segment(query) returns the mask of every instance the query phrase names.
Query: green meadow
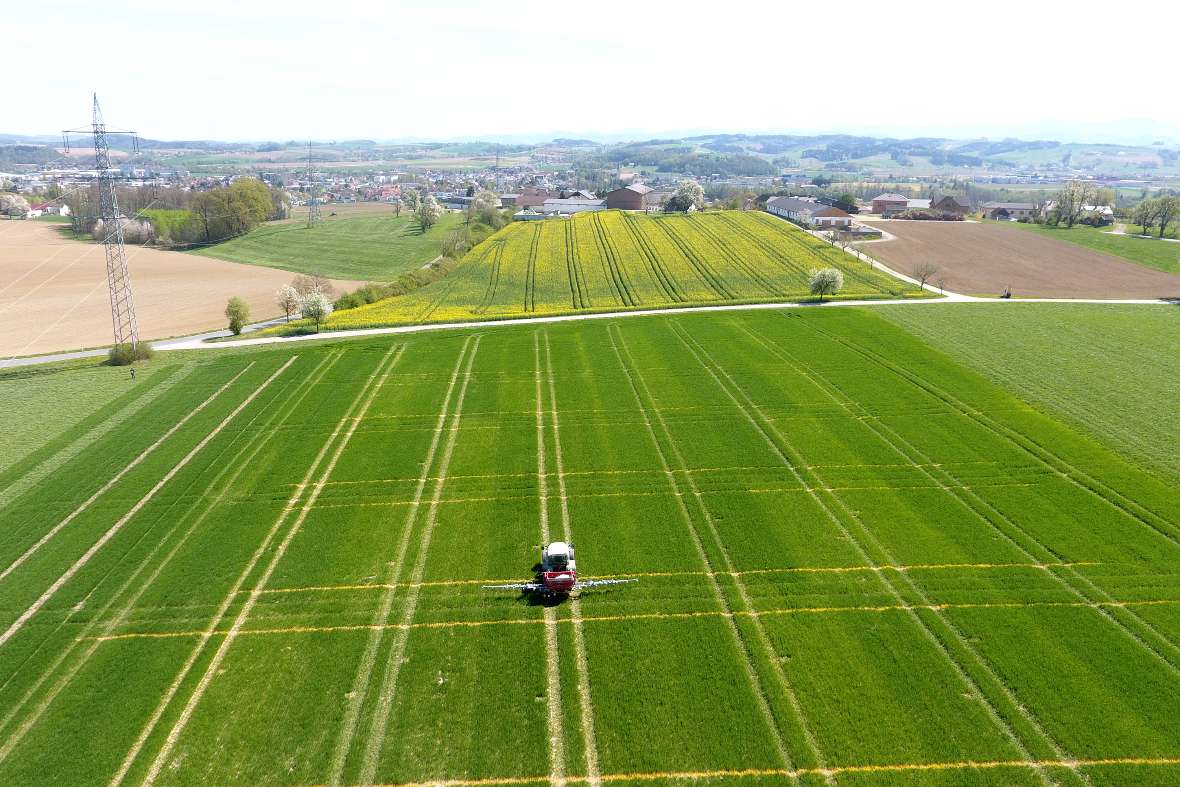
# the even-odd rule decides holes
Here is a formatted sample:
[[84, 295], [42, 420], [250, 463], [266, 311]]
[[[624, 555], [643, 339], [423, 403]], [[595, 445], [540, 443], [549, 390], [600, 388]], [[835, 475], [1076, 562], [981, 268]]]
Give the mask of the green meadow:
[[431, 262], [440, 254], [441, 245], [446, 233], [462, 224], [463, 216], [457, 213], [444, 213], [437, 223], [424, 232], [416, 220], [406, 214], [395, 216], [391, 205], [344, 206], [326, 205], [322, 207], [323, 222], [308, 228], [305, 216], [264, 225], [245, 235], [190, 252], [233, 262], [273, 267], [302, 274], [320, 273], [331, 278], [379, 282], [392, 281]]

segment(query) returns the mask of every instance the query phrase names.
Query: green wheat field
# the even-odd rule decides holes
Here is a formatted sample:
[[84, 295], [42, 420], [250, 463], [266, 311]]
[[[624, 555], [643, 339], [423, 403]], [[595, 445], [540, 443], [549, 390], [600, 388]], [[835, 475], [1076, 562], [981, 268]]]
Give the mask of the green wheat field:
[[[96, 393], [20, 432], [0, 475], [0, 784], [325, 784], [442, 782], [454, 785], [668, 784], [1166, 784], [1180, 780], [1180, 496], [1172, 486], [1046, 410], [1039, 410], [870, 309], [789, 309], [606, 319], [175, 354], [153, 361], [132, 384], [121, 370], [81, 386]], [[637, 577], [637, 582], [546, 605], [480, 584], [528, 579], [544, 542], [573, 539], [583, 576]], [[47, 393], [93, 371], [66, 369], [17, 380]]]

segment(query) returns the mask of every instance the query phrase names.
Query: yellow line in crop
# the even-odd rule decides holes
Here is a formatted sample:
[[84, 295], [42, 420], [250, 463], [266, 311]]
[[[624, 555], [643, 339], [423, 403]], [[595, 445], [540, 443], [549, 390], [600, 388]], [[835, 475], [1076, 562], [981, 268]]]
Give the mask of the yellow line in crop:
[[[995, 569], [1039, 569], [1044, 570], [1070, 568], [1082, 565], [1102, 565], [1096, 560], [1075, 560], [1068, 563], [917, 563], [909, 565], [877, 565], [796, 566], [782, 569], [749, 569], [742, 571], [713, 573], [708, 571], [640, 571], [632, 573], [609, 573], [595, 579], [610, 579], [766, 575], [766, 573], [843, 573], [893, 571], [928, 571], [962, 569], [982, 570]], [[425, 582], [393, 584], [364, 583], [336, 585], [301, 585], [294, 588], [269, 588], [262, 593], [291, 593], [360, 590], [386, 590], [400, 586], [404, 588], [442, 588], [453, 585], [486, 585], [513, 582], [513, 578], [494, 577], [483, 579], [429, 579]], [[242, 593], [249, 593], [251, 589], [243, 589]]]
[[[684, 576], [739, 576], [769, 574], [814, 573], [840, 573], [927, 570], [1032, 568], [1046, 570], [1055, 568], [1102, 565], [1096, 561], [1074, 561], [1057, 563], [960, 563], [869, 566], [797, 567], [753, 569], [730, 573], [726, 572], [681, 571], [624, 573], [603, 575], [596, 578], [660, 578]], [[496, 578], [439, 580], [431, 580], [418, 583], [387, 584], [367, 583], [306, 586], [267, 589], [260, 591], [265, 594], [285, 594], [305, 592], [344, 591], [376, 589], [389, 589], [393, 587], [435, 587], [491, 584], [513, 582], [514, 578]], [[250, 593], [251, 589], [243, 589], [241, 593]]]
[[[603, 774], [600, 779], [605, 782], [635, 782], [665, 780], [685, 780], [784, 777], [792, 778], [811, 775], [834, 776], [846, 774], [898, 773], [964, 770], [989, 770], [1007, 768], [1033, 769], [1051, 767], [1069, 768], [1111, 766], [1140, 766], [1171, 767], [1180, 766], [1180, 757], [1122, 757], [1114, 758], [1043, 760], [1004, 760], [848, 765], [823, 768], [718, 770], [706, 771], [671, 771]], [[386, 784], [378, 787], [494, 787], [548, 782], [548, 776], [527, 777], [495, 777], [479, 779], [443, 779], [419, 782], [405, 782]], [[564, 781], [582, 783], [588, 780], [583, 776], [568, 776]]]
[[[805, 465], [806, 469], [814, 470], [837, 469], [909, 469], [914, 468], [977, 465], [993, 465], [993, 462], [982, 460], [959, 462], [913, 463], [890, 463], [870, 464], [858, 463]], [[672, 472], [693, 474], [704, 473], [763, 471], [781, 475], [781, 470], [773, 466], [753, 465], [749, 466], [718, 466], [677, 469]], [[586, 476], [660, 475], [663, 471], [650, 469], [590, 470], [565, 471], [566, 478]], [[326, 482], [325, 487], [406, 482], [417, 482], [417, 477], [391, 477], [370, 479], [337, 480]], [[509, 478], [533, 478], [536, 474], [532, 472], [469, 474], [448, 476], [448, 480], [462, 479], [469, 480], [493, 480]], [[427, 481], [435, 481], [438, 477], [428, 476]]]
[[[1103, 602], [970, 602], [935, 604], [786, 607], [762, 610], [733, 612], [718, 610], [679, 612], [659, 612], [588, 616], [580, 618], [585, 622], [610, 622], [715, 618], [759, 617], [791, 615], [850, 613], [880, 613], [919, 610], [939, 611], [961, 609], [1109, 608], [1141, 606], [1180, 605], [1180, 598]], [[241, 629], [238, 636], [313, 633], [328, 633], [354, 631], [471, 628], [500, 625], [536, 625], [544, 623], [543, 618], [442, 621], [403, 624], [358, 624], [327, 626], [296, 626], [276, 628]], [[200, 636], [206, 632], [194, 630], [173, 632], [131, 632], [86, 638], [98, 641], [137, 639], [158, 639]], [[572, 618], [562, 618], [557, 623], [572, 623]], [[213, 636], [228, 634], [227, 630], [212, 632]]]

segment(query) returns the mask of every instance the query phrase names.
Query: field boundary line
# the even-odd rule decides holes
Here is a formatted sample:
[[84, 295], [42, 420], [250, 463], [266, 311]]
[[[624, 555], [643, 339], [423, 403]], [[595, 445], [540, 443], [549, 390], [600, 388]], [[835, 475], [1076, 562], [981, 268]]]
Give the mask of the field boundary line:
[[[878, 420], [867, 420], [864, 425], [900, 456], [922, 459], [928, 467], [913, 466], [932, 481], [971, 515], [1001, 537], [1029, 560], [1038, 560], [1026, 544], [1031, 544], [1040, 552], [1060, 561], [1062, 555], [981, 496], [950, 471], [938, 467], [938, 476], [930, 469], [934, 464], [931, 457], [886, 423]], [[1053, 580], [1074, 597], [1091, 603], [1101, 616], [1116, 627], [1125, 637], [1145, 650], [1175, 675], [1180, 675], [1180, 668], [1108, 609], [1095, 604], [1095, 596], [1110, 602], [1115, 600], [1111, 594], [1071, 567], [1065, 567], [1068, 574], [1089, 589], [1093, 595], [1089, 595], [1057, 573], [1051, 573]], [[741, 330], [839, 404], [852, 416], [856, 410], [868, 412], [864, 406], [846, 394], [820, 372], [809, 366], [805, 368], [769, 342], [742, 326]], [[1128, 610], [1127, 614], [1175, 652], [1180, 654], [1180, 649], [1148, 622]], [[1022, 543], [1008, 531], [1015, 531], [1026, 543]], [[943, 476], [955, 483], [947, 484], [939, 476]]]
[[[399, 542], [397, 556], [389, 574], [392, 581], [385, 586], [385, 592], [372, 621], [376, 624], [387, 623], [397, 588], [405, 586], [397, 583], [403, 569], [412, 534], [412, 530], [433, 465], [445, 426], [455, 385], [472, 340], [469, 335], [460, 348], [442, 405], [436, 420], [435, 430], [425, 458], [412, 501], [403, 522], [403, 531]], [[333, 752], [328, 783], [334, 785], [339, 783], [354, 739], [365, 697], [368, 693], [377, 655], [382, 639], [379, 633], [369, 637], [354, 677], [350, 699]]]
[[[371, 783], [378, 767], [388, 723], [392, 711], [402, 664], [408, 643], [409, 630], [403, 629], [393, 643], [382, 678], [362, 762], [362, 767], [359, 782]], [[411, 575], [413, 581], [421, 583], [426, 567], [426, 562], [447, 472], [459, 434], [463, 405], [471, 376], [471, 372], [483, 334], [476, 334], [467, 357], [463, 381], [459, 391], [439, 467], [440, 479], [436, 482], [420, 539], [420, 544]], [[410, 624], [416, 611], [419, 592], [411, 587], [406, 599], [403, 620]]]
[[303, 479], [287, 502], [223, 601], [175, 678], [161, 697], [155, 709], [125, 757], [119, 769], [109, 783], [112, 787], [122, 782], [195, 663], [204, 651], [204, 647], [225, 615], [234, 598], [272, 541], [275, 535], [302, 498], [307, 485], [357, 406], [382, 364], [380, 362], [317, 453]]
[[153, 383], [136, 398], [94, 427], [43, 459], [0, 490], [0, 509], [4, 508], [21, 496], [31, 487], [72, 459], [181, 382], [197, 368], [194, 362], [176, 368], [174, 373], [160, 372], [165, 378]]
[[[277, 377], [291, 365], [298, 356], [292, 356], [232, 411], [211, 431], [200, 441], [119, 519], [90, 547], [31, 605], [0, 636], [0, 647], [6, 643], [80, 570], [88, 563], [93, 556], [121, 530], [123, 526], [151, 500], [160, 489], [164, 486], [184, 467]], [[243, 371], [253, 366], [253, 361]]]
[[[961, 609], [995, 609], [1088, 608], [1180, 605], [1180, 599], [1152, 599], [1103, 602], [1052, 601], [947, 602], [943, 603], [789, 607], [748, 610], [710, 610], [679, 612], [649, 612], [629, 614], [595, 615], [555, 619], [558, 625], [563, 624], [711, 618], [752, 618], [806, 615], [906, 612], [921, 610], [936, 612]], [[462, 628], [478, 628], [492, 626], [542, 625], [547, 621], [543, 618], [508, 618], [481, 620], [436, 621], [412, 623], [349, 624], [317, 626], [291, 626], [240, 630], [237, 636], [371, 631]], [[203, 636], [204, 630], [153, 632], [130, 632], [81, 638], [77, 641], [103, 642], [137, 639], [171, 639]], [[213, 631], [213, 636], [223, 636], [229, 633], [228, 629]]]
[[[560, 666], [557, 633], [557, 617], [555, 608], [551, 605], [543, 605], [543, 615], [546, 658], [546, 695], [550, 765], [550, 782], [556, 787], [564, 784], [565, 748], [560, 699]], [[534, 354], [536, 414], [536, 437], [539, 514], [542, 546], [550, 544], [550, 529], [547, 460], [545, 442], [545, 430], [541, 373], [540, 339], [538, 333], [533, 332]]]
[[[5, 579], [38, 551], [59, 532], [78, 516], [85, 512], [98, 498], [108, 491], [129, 472], [141, 463], [161, 445], [235, 382], [256, 363], [251, 361], [201, 403], [187, 413], [154, 442], [142, 451], [75, 509], [47, 532], [23, 553], [0, 572], [0, 582]], [[0, 646], [7, 639], [0, 636]]]
[[[757, 404], [707, 352], [694, 338], [686, 334], [678, 322], [673, 322], [672, 331], [763, 438], [793, 476], [802, 483], [803, 477], [796, 465], [796, 458], [787, 454], [785, 447], [789, 447], [793, 456], [796, 452], [774, 423], [762, 414]], [[983, 691], [977, 680], [954, 657], [949, 648], [915, 610], [907, 613], [944, 657], [971, 694], [1017, 750], [1029, 760], [1033, 759], [1028, 747]], [[963, 650], [970, 654], [999, 689], [1001, 694], [1059, 759], [1067, 759], [1064, 751], [1028, 709], [1023, 706], [992, 668], [940, 611], [934, 609], [933, 613]], [[868, 565], [877, 564], [860, 540], [853, 535], [842, 519], [817, 492], [811, 491], [812, 498]], [[875, 572], [881, 586], [903, 606], [906, 600], [899, 590], [882, 572]], [[892, 554], [854, 517], [868, 541], [892, 563], [896, 562]], [[899, 574], [920, 599], [929, 604], [929, 598], [904, 574]], [[827, 493], [846, 514], [847, 510], [839, 495]], [[1046, 784], [1053, 782], [1042, 769], [1037, 773]], [[747, 403], [743, 406], [729, 386], [738, 392]], [[772, 436], [772, 431], [784, 445], [779, 445]], [[729, 387], [722, 380], [718, 372], [728, 381]], [[754, 417], [751, 410], [759, 416], [763, 423]]]
[[[327, 370], [343, 353], [338, 350], [328, 354], [304, 380], [296, 385], [304, 387], [297, 397], [279, 407], [237, 453], [234, 462], [226, 463], [205, 488], [211, 490], [232, 470], [232, 474], [212, 501], [208, 502], [152, 572], [126, 601], [115, 617], [102, 624], [106, 614], [149, 566], [156, 555], [175, 531], [176, 527], [166, 533], [106, 603], [83, 628], [83, 632], [69, 646], [62, 650], [0, 722], [0, 730], [6, 728], [18, 712], [72, 653], [76, 644], [87, 639], [88, 632], [101, 625], [105, 635], [109, 635], [121, 624], [142, 595], [156, 580], [196, 529], [225, 498], [237, 480], [273, 435], [269, 428], [277, 421], [282, 421], [289, 417]], [[52, 686], [35, 709], [22, 720], [20, 725], [0, 748], [0, 763], [4, 760], [52, 703], [60, 692], [87, 663], [104, 636], [92, 637], [92, 645]], [[182, 515], [176, 526], [183, 521], [186, 515]]]
[[[607, 334], [613, 351], [628, 380], [637, 404], [642, 411], [647, 432], [659, 458], [664, 473], [701, 562], [707, 570], [712, 570], [712, 565], [688, 508], [684, 501], [675, 475], [649, 417], [647, 406], [640, 392], [641, 385], [648, 399], [652, 398], [646, 383], [638, 373], [632, 374], [634, 360], [627, 349], [630, 366], [619, 348], [620, 343], [626, 348], [622, 338], [615, 342], [616, 326], [608, 323]], [[709, 583], [720, 610], [731, 614], [725, 618], [736, 649], [740, 655], [748, 683], [757, 701], [772, 740], [785, 766], [790, 770], [794, 765], [781, 728], [770, 705], [765, 688], [754, 664], [750, 646], [733, 620], [731, 607], [715, 577], [710, 574]], [[796, 715], [807, 744], [817, 764], [823, 765], [824, 761], [804, 718], [799, 713], [797, 699], [788, 683], [785, 688], [792, 710]], [[775, 655], [772, 651], [766, 654], [772, 661]], [[666, 435], [666, 426], [661, 420], [661, 426]]]
[[[598, 787], [601, 782], [588, 662], [580, 595], [570, 600], [571, 622], [574, 632], [575, 668], [587, 777], [591, 787]], [[549, 415], [553, 434], [555, 466], [557, 475], [563, 538], [569, 543], [573, 543], [572, 521], [566, 491], [564, 461], [560, 438], [560, 421], [557, 404], [556, 386], [552, 363], [551, 346], [547, 329], [543, 329], [542, 334], [544, 338], [546, 374], [550, 398]]]

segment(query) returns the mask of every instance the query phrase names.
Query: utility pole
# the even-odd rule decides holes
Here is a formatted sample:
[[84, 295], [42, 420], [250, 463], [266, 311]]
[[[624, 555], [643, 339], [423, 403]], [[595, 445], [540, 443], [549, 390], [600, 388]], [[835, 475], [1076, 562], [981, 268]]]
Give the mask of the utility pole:
[[308, 147], [308, 159], [307, 172], [309, 197], [308, 202], [309, 210], [307, 227], [311, 228], [321, 220], [318, 192], [314, 184], [313, 178], [312, 155], [312, 144], [309, 140]]
[[[98, 181], [99, 201], [99, 218], [102, 222], [104, 247], [115, 345], [128, 345], [134, 349], [139, 343], [136, 315], [125, 249], [122, 222], [124, 218], [119, 207], [115, 190], [115, 176], [111, 164], [106, 128], [96, 94], [94, 93], [91, 128], [63, 131], [66, 152], [69, 153], [69, 135], [76, 133], [92, 133]], [[115, 133], [132, 135], [134, 149], [138, 154], [138, 140], [134, 132], [120, 131]]]

